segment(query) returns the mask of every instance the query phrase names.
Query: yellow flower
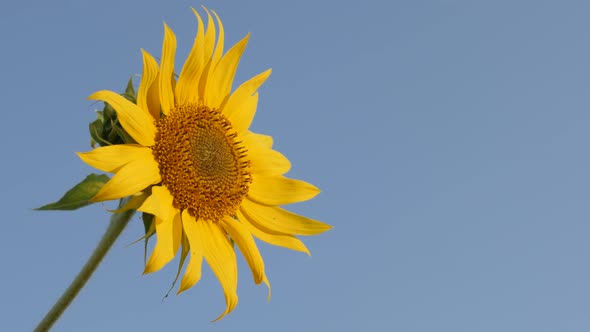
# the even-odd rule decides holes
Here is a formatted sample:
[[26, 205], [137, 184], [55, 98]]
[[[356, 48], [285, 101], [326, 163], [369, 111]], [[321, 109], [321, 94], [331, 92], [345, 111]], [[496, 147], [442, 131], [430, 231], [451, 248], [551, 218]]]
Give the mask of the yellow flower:
[[248, 80], [230, 93], [236, 69], [248, 40], [248, 35], [223, 54], [224, 30], [218, 15], [212, 10], [217, 26], [207, 10], [208, 22], [206, 32], [200, 15], [193, 9], [198, 22], [197, 34], [191, 51], [176, 80], [174, 74], [175, 36], [165, 23], [161, 60], [159, 66], [153, 57], [143, 50], [143, 71], [135, 104], [112, 91], [98, 91], [88, 98], [107, 102], [116, 110], [118, 119], [126, 131], [138, 143], [106, 146], [78, 154], [83, 161], [100, 170], [115, 174], [91, 200], [97, 202], [135, 195], [136, 209], [154, 215], [157, 242], [143, 273], [155, 272], [172, 260], [180, 249], [180, 269], [190, 254], [178, 293], [195, 285], [200, 280], [203, 257], [209, 265], [223, 287], [227, 308], [217, 319], [232, 311], [237, 303], [237, 266], [232, 241], [237, 245], [250, 267], [256, 284], [263, 282], [270, 288], [265, 272], [264, 263], [253, 237], [271, 244], [310, 254], [306, 247], [295, 235], [315, 235], [330, 229], [329, 225], [284, 210], [280, 206], [310, 199], [320, 192], [317, 188], [306, 182], [285, 177], [290, 168], [289, 160], [272, 148], [272, 137], [250, 132], [249, 127], [257, 108], [258, 89], [270, 75], [270, 69]]

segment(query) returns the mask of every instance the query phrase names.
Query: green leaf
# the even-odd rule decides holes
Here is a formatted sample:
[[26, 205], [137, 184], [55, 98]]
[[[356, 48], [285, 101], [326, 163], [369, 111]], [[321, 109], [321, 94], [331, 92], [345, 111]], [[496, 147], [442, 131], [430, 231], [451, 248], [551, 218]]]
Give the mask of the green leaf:
[[102, 188], [105, 183], [109, 181], [109, 177], [104, 174], [99, 175], [97, 174], [90, 174], [81, 182], [76, 185], [65, 194], [59, 201], [45, 205], [34, 210], [73, 210], [92, 204], [89, 200]]

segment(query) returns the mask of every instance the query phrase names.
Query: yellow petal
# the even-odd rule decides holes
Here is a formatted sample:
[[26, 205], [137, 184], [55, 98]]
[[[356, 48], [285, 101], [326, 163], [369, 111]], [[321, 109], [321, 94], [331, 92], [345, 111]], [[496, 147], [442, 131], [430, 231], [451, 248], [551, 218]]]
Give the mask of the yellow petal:
[[81, 160], [93, 167], [102, 171], [114, 173], [123, 166], [129, 163], [129, 162], [143, 160], [147, 162], [154, 159], [151, 149], [137, 144], [120, 144], [96, 148], [88, 152], [77, 153]]
[[223, 219], [222, 222], [223, 228], [232, 239], [233, 239], [240, 249], [250, 268], [253, 275], [254, 282], [258, 284], [266, 278], [264, 263], [256, 244], [251, 234], [243, 224], [236, 220], [228, 216]]
[[253, 119], [257, 109], [257, 105], [259, 97], [258, 92], [253, 95], [248, 97], [243, 98], [241, 104], [237, 106], [235, 114], [240, 114], [239, 116], [235, 116], [230, 120], [233, 128], [240, 134], [247, 132], [248, 129]]
[[153, 118], [136, 105], [131, 102], [120, 95], [111, 91], [101, 90], [88, 97], [88, 99], [95, 100], [100, 100], [109, 103], [116, 111], [118, 119], [124, 128], [135, 141], [144, 146], [153, 146], [156, 129]]
[[237, 265], [235, 253], [227, 236], [218, 225], [213, 222], [205, 220], [198, 220], [196, 223], [197, 228], [196, 232], [199, 236], [200, 241], [203, 249], [205, 259], [217, 277], [223, 289], [226, 302], [226, 309], [216, 320], [220, 319], [233, 310], [238, 301], [237, 292]]
[[246, 134], [242, 140], [248, 151], [248, 157], [251, 163], [250, 169], [253, 174], [268, 175], [280, 175], [289, 171], [291, 166], [290, 161], [283, 155], [279, 152], [268, 147], [255, 136], [252, 134]]
[[157, 109], [150, 109], [148, 102], [148, 92], [153, 83], [155, 82], [158, 76], [158, 65], [155, 59], [147, 52], [143, 49], [141, 49], [143, 56], [143, 72], [137, 94], [137, 105], [146, 112], [149, 112], [155, 119], [159, 119], [159, 102]]
[[317, 195], [321, 191], [316, 187], [301, 180], [292, 179], [281, 176], [268, 176], [258, 175], [254, 177], [249, 189], [248, 198], [260, 204], [273, 206], [289, 204], [308, 200]]
[[153, 186], [152, 189], [152, 193], [137, 210], [152, 214], [162, 219], [168, 219], [178, 213], [178, 211], [173, 205], [173, 197], [165, 186]]
[[190, 251], [191, 253], [188, 264], [180, 284], [177, 294], [179, 294], [194, 286], [200, 279], [202, 275], [202, 266], [203, 256], [201, 252], [194, 251], [191, 249]]
[[180, 218], [180, 214], [179, 212], [166, 219], [155, 218], [155, 224], [157, 241], [151, 256], [145, 267], [144, 274], [151, 273], [159, 270], [174, 258], [181, 242], [182, 230], [182, 226]]
[[158, 73], [154, 81], [149, 88], [147, 94], [147, 103], [150, 113], [155, 120], [160, 119], [161, 108], [160, 104], [159, 83], [160, 78], [160, 74]]
[[255, 114], [258, 99], [256, 92], [261, 85], [266, 81], [273, 70], [268, 69], [240, 85], [229, 98], [222, 111], [226, 118], [231, 122], [234, 129], [241, 133], [245, 132], [249, 127]]
[[289, 234], [306, 235], [317, 235], [331, 229], [331, 226], [321, 222], [301, 216], [278, 207], [272, 207], [260, 205], [245, 198], [241, 204], [241, 209], [259, 228], [273, 232]]
[[124, 206], [118, 209], [112, 210], [107, 209], [107, 211], [111, 212], [112, 213], [121, 213], [130, 210], [137, 210], [145, 201], [150, 195], [149, 193], [145, 191], [140, 191], [142, 192], [132, 195], [130, 199], [126, 202]]
[[[213, 68], [216, 68], [217, 65], [222, 56], [224, 47], [224, 28], [220, 19], [216, 12], [213, 10], [210, 12], [212, 12], [216, 19], [219, 31], [218, 33], [217, 42], [214, 53], [213, 52], [212, 60]], [[209, 15], [209, 13], [205, 7], [203, 7], [208, 13]]]
[[185, 209], [182, 214], [182, 221], [184, 230], [190, 246], [190, 252], [191, 256], [179, 288], [178, 293], [179, 294], [195, 285], [200, 280], [202, 273], [202, 267], [203, 251], [202, 244], [200, 240], [200, 236], [198, 233], [197, 223], [194, 217], [189, 214]]
[[273, 147], [273, 140], [272, 136], [249, 132], [249, 134], [256, 138], [264, 147], [271, 148]]
[[215, 66], [215, 63], [212, 63], [213, 50], [215, 45], [215, 41], [216, 31], [215, 24], [208, 10], [204, 7], [203, 7], [207, 13], [208, 19], [203, 46], [203, 54], [205, 61], [205, 65], [199, 80], [198, 93], [201, 103], [204, 97], [207, 83], [209, 77], [210, 77]]
[[208, 10], [204, 7], [203, 7], [207, 13], [208, 19], [207, 25], [207, 29], [205, 33], [205, 39], [203, 47], [204, 53], [205, 58], [209, 61], [212, 57], [215, 44], [216, 34], [216, 29], [215, 24]]
[[165, 32], [162, 49], [162, 56], [160, 64], [159, 90], [161, 109], [164, 114], [169, 114], [170, 110], [175, 109], [174, 91], [172, 85], [174, 70], [174, 62], [176, 47], [176, 38], [172, 30], [164, 23]]
[[254, 222], [247, 215], [243, 213], [239, 210], [237, 213], [239, 219], [248, 230], [251, 233], [257, 238], [272, 245], [278, 246], [286, 248], [297, 251], [303, 252], [310, 255], [310, 252], [302, 242], [294, 236], [285, 234], [277, 234], [266, 232], [256, 227]]
[[198, 22], [197, 34], [194, 41], [191, 51], [185, 62], [179, 77], [176, 87], [176, 97], [179, 105], [197, 102], [199, 97], [198, 92], [198, 87], [199, 79], [205, 67], [205, 59], [203, 47], [204, 45], [204, 28], [202, 19], [196, 10], [192, 8]]
[[205, 97], [204, 95], [205, 104], [213, 108], [218, 108], [229, 94], [231, 90], [232, 85], [236, 70], [243, 52], [247, 44], [249, 36], [249, 33], [247, 36], [233, 46], [223, 57], [215, 67], [213, 73], [209, 78], [206, 86]]
[[138, 193], [151, 185], [160, 182], [161, 180], [157, 163], [152, 159], [148, 161], [146, 160], [141, 160], [130, 162], [119, 170], [101, 189], [90, 201], [96, 202], [117, 199]]

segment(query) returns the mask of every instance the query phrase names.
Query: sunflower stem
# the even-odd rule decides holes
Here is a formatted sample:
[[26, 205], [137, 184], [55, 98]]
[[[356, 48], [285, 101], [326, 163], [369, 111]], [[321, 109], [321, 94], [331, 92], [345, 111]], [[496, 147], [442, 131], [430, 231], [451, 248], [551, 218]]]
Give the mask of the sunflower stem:
[[[120, 213], [116, 213], [112, 215], [109, 225], [103, 236], [94, 251], [73, 281], [35, 329], [34, 332], [48, 331], [71, 303], [90, 278], [107, 253], [135, 213], [136, 211], [132, 209]], [[119, 203], [119, 208], [123, 207], [127, 200], [122, 198]]]

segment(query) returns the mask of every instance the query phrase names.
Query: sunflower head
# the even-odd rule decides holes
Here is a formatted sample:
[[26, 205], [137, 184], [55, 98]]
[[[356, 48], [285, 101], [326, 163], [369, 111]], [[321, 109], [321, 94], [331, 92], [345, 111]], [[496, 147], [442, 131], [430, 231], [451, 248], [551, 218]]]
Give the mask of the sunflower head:
[[135, 143], [108, 145], [79, 155], [83, 161], [96, 168], [115, 174], [92, 199], [96, 202], [134, 196], [126, 208], [133, 208], [155, 216], [151, 233], [155, 233], [157, 241], [145, 268], [145, 273], [157, 271], [180, 254], [180, 269], [187, 262], [178, 292], [182, 292], [196, 284], [200, 278], [203, 259], [207, 262], [221, 283], [225, 294], [226, 308], [219, 318], [230, 312], [237, 303], [237, 266], [233, 241], [243, 254], [253, 274], [254, 282], [269, 285], [262, 259], [254, 239], [310, 254], [296, 235], [315, 235], [330, 229], [329, 225], [287, 211], [280, 206], [310, 199], [320, 192], [316, 187], [306, 182], [285, 177], [290, 168], [290, 161], [273, 148], [272, 137], [250, 132], [249, 127], [257, 107], [259, 88], [271, 74], [269, 69], [244, 82], [232, 92], [231, 88], [238, 63], [248, 41], [248, 35], [224, 53], [224, 29], [218, 15], [205, 9], [208, 19], [207, 29], [199, 14], [193, 9], [197, 22], [197, 34], [192, 48], [176, 80], [174, 66], [176, 39], [171, 29], [164, 25], [164, 36], [160, 64], [143, 49], [143, 71], [135, 102], [111, 91], [97, 91], [89, 99], [102, 100], [113, 108], [122, 127]]

